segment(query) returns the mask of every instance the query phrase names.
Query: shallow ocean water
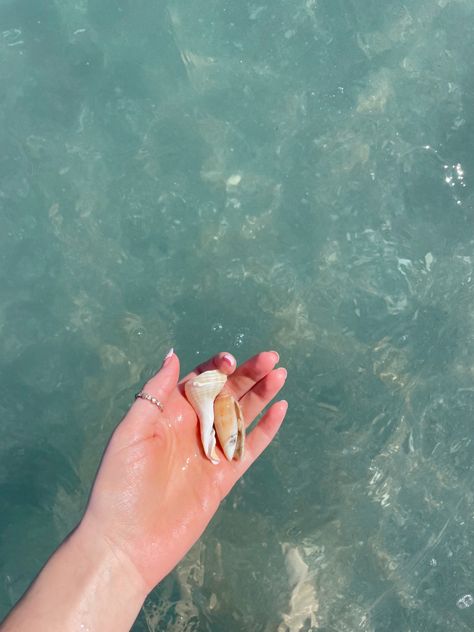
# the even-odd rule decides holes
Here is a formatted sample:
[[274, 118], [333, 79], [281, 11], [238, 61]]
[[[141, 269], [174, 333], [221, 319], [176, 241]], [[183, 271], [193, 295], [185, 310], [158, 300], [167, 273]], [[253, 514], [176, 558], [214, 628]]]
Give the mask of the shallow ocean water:
[[231, 350], [240, 361], [261, 349], [276, 348], [290, 373], [284, 391], [291, 408], [277, 440], [228, 497], [200, 543], [149, 598], [133, 630], [261, 632], [439, 632], [472, 630], [474, 622], [473, 488], [474, 337], [472, 148], [474, 137], [473, 31], [474, 5], [468, 0], [397, 0], [383, 7], [373, 0], [302, 0], [265, 2], [107, 0], [0, 0], [0, 597], [0, 618], [18, 599], [40, 566], [80, 517], [102, 449], [138, 387], [174, 344], [185, 371], [217, 350]]

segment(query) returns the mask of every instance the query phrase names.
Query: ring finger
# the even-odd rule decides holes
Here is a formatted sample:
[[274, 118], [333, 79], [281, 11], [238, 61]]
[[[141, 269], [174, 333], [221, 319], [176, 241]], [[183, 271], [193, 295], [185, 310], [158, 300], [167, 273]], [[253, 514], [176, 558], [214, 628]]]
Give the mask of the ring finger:
[[279, 368], [272, 371], [261, 380], [249, 391], [241, 398], [240, 403], [246, 426], [249, 426], [255, 418], [276, 395], [281, 389], [286, 381], [287, 373], [286, 369]]

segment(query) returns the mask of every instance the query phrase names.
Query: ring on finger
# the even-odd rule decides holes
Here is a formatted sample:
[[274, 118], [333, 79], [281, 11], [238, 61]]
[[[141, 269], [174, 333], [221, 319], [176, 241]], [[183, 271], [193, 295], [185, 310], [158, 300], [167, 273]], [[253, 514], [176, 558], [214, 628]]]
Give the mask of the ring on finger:
[[164, 407], [162, 403], [156, 398], [150, 394], [142, 390], [143, 391], [141, 391], [135, 395], [135, 399], [141, 398], [155, 405], [159, 408], [161, 412], [164, 412]]

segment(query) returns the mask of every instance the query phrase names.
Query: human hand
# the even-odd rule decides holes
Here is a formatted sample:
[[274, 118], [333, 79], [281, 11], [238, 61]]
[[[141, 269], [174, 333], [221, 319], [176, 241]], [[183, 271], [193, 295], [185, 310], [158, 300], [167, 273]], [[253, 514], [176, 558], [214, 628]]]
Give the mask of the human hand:
[[248, 436], [243, 460], [228, 462], [218, 446], [220, 463], [216, 466], [207, 459], [201, 445], [198, 420], [195, 412], [184, 396], [184, 382], [201, 372], [216, 368], [230, 376], [224, 388], [240, 401], [247, 427], [282, 388], [286, 378], [286, 369], [273, 369], [280, 357], [274, 352], [261, 352], [236, 368], [236, 360], [229, 354], [221, 353], [199, 367], [179, 382], [179, 359], [174, 353], [166, 359], [161, 369], [144, 387], [144, 391], [153, 395], [164, 405], [164, 413], [148, 401], [137, 399], [114, 433], [104, 454], [84, 517], [78, 529], [104, 541], [118, 557], [128, 559], [135, 567], [147, 593], [176, 565], [201, 535], [223, 499], [242, 475], [274, 438], [285, 416], [287, 404], [284, 400], [273, 404]]

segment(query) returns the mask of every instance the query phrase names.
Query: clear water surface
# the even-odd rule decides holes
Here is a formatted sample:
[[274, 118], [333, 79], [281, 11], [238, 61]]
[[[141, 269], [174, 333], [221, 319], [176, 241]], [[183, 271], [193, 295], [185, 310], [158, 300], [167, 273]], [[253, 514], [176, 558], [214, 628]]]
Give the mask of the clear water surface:
[[469, 0], [262, 0], [0, 0], [0, 616], [12, 606], [48, 555], [80, 517], [102, 448], [138, 386], [174, 344], [186, 369], [218, 350], [229, 349], [241, 360], [261, 348], [277, 348], [290, 372], [284, 394], [291, 404], [288, 419], [275, 444], [229, 496], [202, 540], [148, 600], [134, 631], [325, 632], [462, 632], [474, 629], [474, 503], [473, 438], [474, 386], [473, 203], [474, 142], [474, 4]]

